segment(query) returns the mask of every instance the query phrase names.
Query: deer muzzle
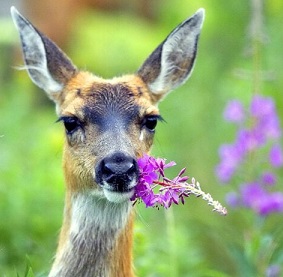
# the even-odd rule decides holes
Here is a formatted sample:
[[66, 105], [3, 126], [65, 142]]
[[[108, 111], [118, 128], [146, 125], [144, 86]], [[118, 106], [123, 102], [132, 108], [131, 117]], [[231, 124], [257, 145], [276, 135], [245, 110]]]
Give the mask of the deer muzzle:
[[95, 170], [96, 181], [101, 188], [102, 188], [107, 199], [112, 202], [122, 202], [130, 199], [133, 195], [135, 187], [138, 181], [139, 172], [138, 165], [136, 159], [125, 153], [121, 152], [116, 152], [102, 159], [98, 164]]

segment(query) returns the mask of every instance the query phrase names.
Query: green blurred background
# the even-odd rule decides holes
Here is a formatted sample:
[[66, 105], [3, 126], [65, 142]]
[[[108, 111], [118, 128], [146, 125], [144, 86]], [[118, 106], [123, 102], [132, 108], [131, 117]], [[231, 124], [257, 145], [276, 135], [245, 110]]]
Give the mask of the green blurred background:
[[[252, 38], [250, 30], [253, 12], [252, 1], [201, 0], [197, 1], [181, 0], [146, 1], [147, 11], [142, 13], [136, 1], [121, 1], [120, 6], [86, 6], [70, 20], [70, 33], [65, 41], [59, 42], [78, 67], [92, 71], [106, 78], [136, 71], [145, 59], [176, 25], [202, 7], [206, 9], [206, 17], [200, 39], [198, 57], [194, 71], [189, 81], [183, 86], [170, 94], [160, 105], [161, 114], [167, 122], [158, 125], [152, 154], [176, 161], [180, 168], [187, 166], [187, 173], [199, 181], [204, 191], [211, 193], [214, 198], [225, 204], [225, 195], [233, 186], [221, 186], [213, 173], [218, 160], [218, 147], [223, 143], [232, 141], [236, 130], [222, 119], [223, 108], [229, 99], [237, 98], [248, 104], [254, 90], [253, 73], [255, 69], [252, 54]], [[0, 276], [23, 276], [29, 259], [36, 276], [46, 276], [52, 262], [62, 218], [64, 199], [64, 188], [61, 161], [62, 144], [64, 140], [62, 126], [57, 124], [53, 104], [49, 102], [44, 94], [32, 84], [25, 71], [18, 71], [13, 68], [23, 63], [20, 57], [18, 36], [9, 16], [9, 6], [20, 3], [24, 10], [32, 11], [33, 6], [24, 6], [24, 1], [1, 0], [0, 35], [0, 245]], [[178, 206], [168, 210], [146, 209], [141, 205], [137, 206], [135, 234], [135, 265], [138, 276], [156, 277], [199, 276], [223, 277], [228, 276], [264, 276], [263, 264], [253, 258], [263, 246], [259, 242], [251, 245], [245, 243], [254, 230], [254, 214], [247, 210], [229, 210], [228, 216], [224, 217], [212, 212], [203, 200], [190, 198], [184, 206]], [[283, 115], [283, 100], [282, 95], [283, 77], [283, 2], [279, 0], [265, 0], [263, 8], [263, 30], [265, 35], [260, 55], [262, 75], [261, 93], [274, 97], [281, 119]], [[275, 242], [266, 263], [275, 259], [283, 262], [282, 249], [282, 236], [283, 224], [282, 215], [274, 215], [266, 219], [261, 237], [268, 233]], [[282, 182], [277, 188], [283, 190]]]

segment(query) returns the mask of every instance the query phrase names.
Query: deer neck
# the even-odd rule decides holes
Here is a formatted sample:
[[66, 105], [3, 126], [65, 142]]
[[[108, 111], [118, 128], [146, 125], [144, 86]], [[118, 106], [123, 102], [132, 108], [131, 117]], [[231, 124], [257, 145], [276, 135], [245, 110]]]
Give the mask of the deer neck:
[[132, 267], [132, 240], [133, 218], [132, 206], [130, 202], [118, 203], [111, 203], [104, 198], [100, 198], [95, 194], [90, 191], [78, 192], [74, 194], [67, 191], [65, 206], [65, 213], [64, 220], [60, 236], [59, 245], [54, 264], [48, 277], [70, 276], [85, 277], [128, 277], [133, 276]]

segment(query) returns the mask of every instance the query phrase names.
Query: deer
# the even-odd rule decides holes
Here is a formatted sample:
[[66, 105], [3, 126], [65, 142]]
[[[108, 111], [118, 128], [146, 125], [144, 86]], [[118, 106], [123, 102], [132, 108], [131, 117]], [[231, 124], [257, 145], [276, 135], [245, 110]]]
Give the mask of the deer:
[[132, 254], [133, 240], [134, 209], [131, 200], [139, 179], [139, 170], [137, 160], [145, 154], [150, 152], [157, 123], [162, 119], [157, 105], [169, 92], [183, 84], [190, 76], [195, 63], [200, 32], [204, 21], [205, 12], [202, 8], [175, 28], [151, 54], [134, 74], [104, 79], [88, 71], [79, 70], [65, 53], [18, 12], [15, 7], [11, 7], [11, 15], [19, 33], [26, 69], [32, 82], [46, 92], [48, 97], [55, 103], [58, 120], [65, 127], [65, 140], [63, 150], [63, 168], [66, 187], [63, 221], [59, 237], [58, 248], [48, 277], [135, 277]]

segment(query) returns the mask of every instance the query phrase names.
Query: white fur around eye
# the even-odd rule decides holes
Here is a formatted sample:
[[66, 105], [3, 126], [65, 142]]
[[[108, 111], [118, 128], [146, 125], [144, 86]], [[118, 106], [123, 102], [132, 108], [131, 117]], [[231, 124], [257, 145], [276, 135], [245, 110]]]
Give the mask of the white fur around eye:
[[139, 139], [141, 141], [145, 140], [144, 139], [144, 130], [141, 130], [141, 131]]

